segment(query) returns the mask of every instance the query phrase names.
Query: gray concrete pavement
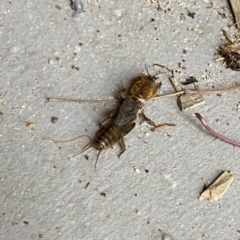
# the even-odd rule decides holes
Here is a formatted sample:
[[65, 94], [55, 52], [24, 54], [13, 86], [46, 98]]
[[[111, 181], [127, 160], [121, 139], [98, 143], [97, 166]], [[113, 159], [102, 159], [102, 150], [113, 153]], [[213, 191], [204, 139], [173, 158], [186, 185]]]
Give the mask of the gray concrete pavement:
[[[213, 62], [217, 57], [217, 47], [226, 42], [221, 32], [222, 28], [236, 34], [227, 1], [160, 1], [160, 9], [156, 1], [84, 1], [84, 12], [78, 21], [72, 21], [73, 12], [68, 1], [39, 1], [27, 0], [11, 1], [3, 0], [0, 4], [0, 64], [1, 94], [8, 92], [0, 104], [1, 117], [0, 150], [0, 240], [28, 239], [117, 240], [150, 240], [162, 238], [162, 232], [168, 233], [176, 240], [240, 240], [240, 206], [239, 202], [240, 190], [240, 154], [239, 149], [214, 138], [205, 131], [194, 115], [195, 111], [201, 113], [215, 130], [233, 139], [240, 141], [239, 114], [240, 92], [235, 92], [214, 96], [205, 96], [206, 104], [182, 113], [176, 105], [176, 98], [146, 102], [145, 114], [157, 123], [175, 123], [177, 127], [167, 128], [159, 132], [152, 132], [147, 124], [139, 125], [126, 136], [127, 151], [118, 159], [119, 147], [102, 152], [95, 173], [93, 169], [97, 151], [92, 149], [83, 154], [69, 160], [68, 155], [78, 152], [87, 142], [87, 138], [72, 144], [57, 145], [43, 140], [44, 137], [62, 140], [69, 139], [85, 134], [93, 137], [98, 128], [98, 124], [114, 105], [61, 103], [48, 103], [45, 97], [56, 97], [76, 99], [112, 99], [119, 89], [120, 80], [128, 88], [132, 79], [144, 72], [146, 63], [152, 75], [159, 70], [151, 66], [155, 63], [163, 64], [176, 71], [176, 77], [183, 81], [190, 75], [199, 79], [198, 88], [205, 89], [225, 88], [240, 84], [239, 73], [225, 68], [223, 64]], [[205, 184], [210, 184], [223, 170], [230, 170], [236, 173], [237, 177], [224, 197], [217, 204], [206, 201], [199, 202], [198, 198]], [[161, 94], [173, 92], [166, 73], [159, 76], [163, 84]], [[35, 129], [30, 129], [25, 125], [30, 122], [35, 123]], [[58, 118], [54, 124], [51, 120], [52, 116]]]

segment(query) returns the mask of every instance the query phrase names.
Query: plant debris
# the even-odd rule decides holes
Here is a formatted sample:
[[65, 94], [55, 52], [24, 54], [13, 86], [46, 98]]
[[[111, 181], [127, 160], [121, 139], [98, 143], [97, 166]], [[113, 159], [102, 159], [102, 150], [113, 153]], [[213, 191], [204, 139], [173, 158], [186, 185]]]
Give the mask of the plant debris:
[[156, 64], [153, 65], [158, 66], [159, 66], [168, 70], [171, 75], [171, 76], [169, 79], [174, 88], [176, 92], [180, 92], [184, 91], [183, 94], [179, 94], [178, 100], [177, 102], [179, 107], [181, 111], [185, 111], [205, 103], [205, 101], [201, 93], [192, 94], [190, 93], [185, 92], [184, 87], [183, 89], [182, 85], [174, 76], [173, 70], [171, 70], [166, 67], [162, 65]]
[[51, 120], [52, 123], [57, 123], [55, 122], [59, 119], [56, 117], [52, 117]]
[[71, 0], [71, 4], [70, 5], [71, 7], [74, 11], [72, 18], [72, 19], [74, 22], [79, 21], [81, 17], [81, 13], [85, 12], [84, 11], [84, 9], [83, 2], [80, 0]]
[[90, 182], [89, 182], [85, 185], [85, 189], [89, 186]]
[[198, 81], [195, 77], [191, 76], [188, 78], [187, 78], [185, 82], [181, 82], [182, 85], [187, 85], [192, 84], [198, 82]]
[[199, 198], [200, 201], [204, 199], [206, 199], [212, 202], [218, 201], [225, 193], [230, 186], [236, 176], [236, 174], [230, 171], [225, 171], [204, 191], [201, 194]]
[[225, 38], [229, 43], [221, 45], [219, 48], [219, 54], [222, 56], [214, 61], [216, 62], [219, 61], [223, 61], [223, 63], [226, 63], [226, 67], [231, 69], [235, 71], [240, 71], [240, 46], [239, 48], [240, 42], [238, 41], [233, 41], [228, 33], [224, 30], [222, 30], [223, 34], [225, 37]]
[[36, 126], [35, 123], [31, 122], [27, 123], [26, 122], [26, 126], [30, 129], [34, 130]]
[[209, 132], [209, 133], [225, 142], [226, 142], [235, 146], [240, 147], [240, 142], [237, 142], [226, 137], [216, 132], [211, 128], [209, 126], [204, 119], [199, 113], [195, 113], [196, 116], [202, 124]]
[[237, 24], [238, 29], [240, 29], [240, 4], [239, 0], [230, 0], [231, 7], [234, 15], [236, 26]]

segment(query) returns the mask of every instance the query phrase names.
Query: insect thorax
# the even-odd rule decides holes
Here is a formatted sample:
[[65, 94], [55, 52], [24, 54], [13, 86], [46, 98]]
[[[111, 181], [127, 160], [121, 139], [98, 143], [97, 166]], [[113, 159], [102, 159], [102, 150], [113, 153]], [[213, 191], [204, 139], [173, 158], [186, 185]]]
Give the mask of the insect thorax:
[[140, 109], [143, 107], [143, 103], [142, 103], [135, 98], [131, 97], [126, 98], [123, 102], [119, 107], [118, 113], [113, 121], [113, 125], [117, 127], [122, 127], [131, 122], [137, 119], [137, 115]]

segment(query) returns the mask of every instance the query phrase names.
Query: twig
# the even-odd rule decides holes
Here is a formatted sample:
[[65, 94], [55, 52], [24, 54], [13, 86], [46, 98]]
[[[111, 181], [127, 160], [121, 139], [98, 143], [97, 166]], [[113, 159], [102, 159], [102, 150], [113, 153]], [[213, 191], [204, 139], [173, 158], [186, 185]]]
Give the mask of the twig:
[[154, 100], [176, 96], [184, 94], [203, 94], [208, 95], [217, 94], [221, 93], [234, 91], [239, 90], [240, 90], [240, 85], [238, 85], [236, 86], [224, 89], [212, 90], [185, 90], [174, 93], [158, 96], [151, 98], [151, 100]]
[[50, 102], [69, 102], [84, 103], [99, 103], [104, 102], [102, 103], [111, 102], [118, 102], [118, 100], [113, 100], [115, 99], [111, 100], [76, 100], [72, 99], [72, 100], [67, 99], [53, 98], [48, 98], [46, 99]]
[[209, 133], [225, 142], [226, 142], [233, 145], [234, 146], [240, 147], [240, 143], [230, 139], [216, 132], [211, 128], [208, 125], [204, 119], [199, 113], [195, 113], [196, 116], [202, 124], [209, 132]]
[[208, 95], [222, 93], [226, 92], [235, 91], [240, 89], [240, 85], [238, 85], [236, 86], [224, 89], [212, 90], [202, 90], [204, 91], [198, 90], [186, 90], [186, 93], [195, 94], [204, 94]]
[[[171, 97], [180, 95], [191, 94], [204, 94], [209, 95], [227, 92], [239, 90], [240, 89], [240, 85], [239, 85], [225, 89], [213, 90], [202, 90], [204, 91], [198, 90], [185, 90], [173, 93], [162, 95], [150, 98], [149, 100], [156, 100]], [[106, 103], [117, 102], [119, 101], [115, 99], [111, 100], [74, 100], [55, 98], [48, 98], [46, 99], [50, 102], [67, 102], [86, 103]]]

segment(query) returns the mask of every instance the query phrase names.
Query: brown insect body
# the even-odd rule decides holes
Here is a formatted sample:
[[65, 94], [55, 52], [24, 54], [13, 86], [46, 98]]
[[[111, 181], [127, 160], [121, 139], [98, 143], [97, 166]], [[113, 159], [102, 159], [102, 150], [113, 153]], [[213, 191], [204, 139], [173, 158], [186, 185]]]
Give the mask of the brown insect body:
[[143, 103], [136, 98], [134, 97], [128, 97], [128, 98], [124, 100], [117, 110], [113, 117], [112, 121], [110, 121], [97, 132], [94, 141], [90, 145], [98, 150], [100, 150], [107, 149], [112, 146], [120, 140], [133, 129], [136, 124], [137, 117], [138, 113], [142, 108], [143, 107]]
[[154, 76], [148, 75], [144, 75], [142, 76], [137, 78], [133, 80], [132, 85], [130, 89], [128, 94], [131, 96], [137, 96], [145, 100], [149, 99], [156, 95], [159, 90], [161, 86], [161, 83], [157, 84], [156, 88], [155, 85], [155, 80], [158, 79]]
[[[126, 149], [124, 140], [124, 136], [126, 135], [135, 127], [138, 116], [140, 115], [143, 120], [148, 122], [152, 126], [156, 127], [156, 124], [151, 120], [146, 117], [143, 110], [145, 100], [148, 100], [154, 97], [158, 92], [161, 86], [161, 83], [155, 84], [156, 77], [149, 75], [144, 75], [133, 80], [132, 84], [127, 94], [127, 96], [125, 99], [122, 95], [125, 90], [126, 89], [122, 89], [119, 93], [118, 100], [121, 102], [117, 109], [113, 110], [105, 117], [100, 126], [100, 128], [97, 132], [94, 140], [90, 142], [87, 146], [85, 146], [81, 152], [75, 155], [71, 156], [71, 158], [76, 156], [90, 148], [94, 148], [99, 150], [95, 164], [94, 170], [95, 169], [100, 154], [102, 150], [105, 150], [111, 147], [118, 142], [120, 143], [121, 151], [119, 157]], [[60, 141], [55, 141], [51, 140], [52, 142], [57, 143], [63, 143]], [[71, 142], [81, 137], [77, 138], [66, 142]], [[56, 99], [59, 101], [62, 99]], [[67, 101], [63, 99], [62, 101]], [[86, 100], [88, 102], [92, 102], [87, 100]]]
[[107, 149], [111, 147], [118, 142], [120, 143], [121, 151], [119, 157], [126, 149], [124, 140], [124, 136], [126, 135], [135, 127], [138, 115], [139, 115], [146, 121], [151, 125], [156, 126], [155, 123], [146, 117], [143, 111], [144, 101], [150, 99], [156, 95], [160, 89], [161, 83], [160, 83], [155, 86], [155, 80], [158, 79], [154, 76], [148, 75], [144, 75], [133, 80], [132, 84], [128, 92], [126, 99], [123, 99], [120, 91], [120, 94], [122, 101], [118, 108], [112, 111], [106, 116], [101, 125], [101, 127], [97, 133], [93, 141], [88, 144], [82, 151], [81, 153], [90, 148], [93, 147], [99, 151], [95, 164], [96, 168], [97, 161], [101, 151]]
[[230, 68], [235, 71], [240, 71], [240, 43], [236, 41], [232, 41], [228, 33], [224, 30], [223, 29], [223, 33], [226, 39], [230, 43], [222, 45], [219, 49], [219, 52], [220, 54], [223, 58], [226, 64], [227, 68]]

